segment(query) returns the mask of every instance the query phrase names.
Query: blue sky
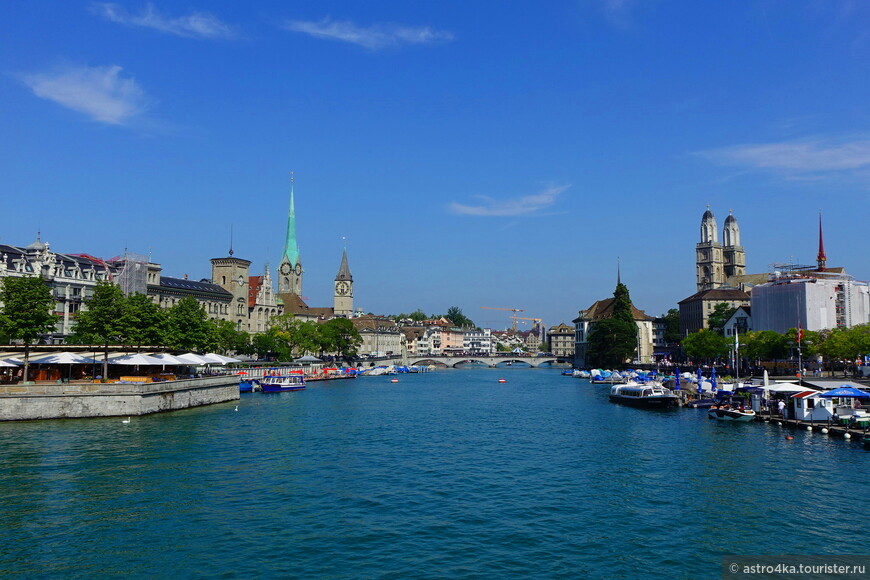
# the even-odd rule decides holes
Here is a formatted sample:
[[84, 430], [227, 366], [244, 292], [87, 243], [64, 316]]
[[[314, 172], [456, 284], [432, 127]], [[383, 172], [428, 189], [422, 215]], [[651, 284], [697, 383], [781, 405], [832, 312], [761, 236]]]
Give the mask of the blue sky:
[[298, 239], [305, 271], [304, 292], [311, 305], [329, 305], [344, 241], [355, 278], [355, 305], [375, 313], [443, 312], [455, 304], [480, 325], [504, 327], [509, 315], [479, 306], [522, 308], [525, 315], [556, 325], [614, 291], [617, 257], [636, 306], [658, 316], [695, 291], [694, 249], [707, 203], [722, 226], [730, 209], [738, 219], [749, 272], [766, 272], [774, 262], [813, 263], [817, 249], [818, 211], [823, 211], [828, 265], [843, 265], [859, 279], [868, 280], [866, 221], [870, 175], [870, 23], [870, 3], [844, 0], [749, 0], [742, 2], [642, 0], [367, 2], [97, 2], [37, 1], [6, 3], [0, 23], [0, 180], [4, 215], [0, 244], [27, 245], [39, 230], [55, 251], [111, 257], [127, 250], [151, 255], [168, 276], [209, 277], [209, 258], [227, 255], [232, 227], [236, 255], [252, 260], [253, 273], [277, 264], [282, 253], [291, 170], [295, 172]]

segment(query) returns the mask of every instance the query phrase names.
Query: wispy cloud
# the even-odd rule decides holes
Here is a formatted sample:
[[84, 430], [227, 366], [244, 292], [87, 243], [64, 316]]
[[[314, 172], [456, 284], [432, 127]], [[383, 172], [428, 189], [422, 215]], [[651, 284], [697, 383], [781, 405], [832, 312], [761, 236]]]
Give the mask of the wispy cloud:
[[559, 195], [568, 189], [570, 185], [551, 186], [539, 193], [517, 198], [502, 200], [480, 195], [475, 197], [483, 201], [481, 205], [467, 205], [453, 202], [448, 206], [451, 212], [463, 215], [488, 216], [519, 216], [539, 214], [543, 210], [555, 204]]
[[222, 22], [212, 14], [205, 12], [194, 12], [189, 15], [174, 18], [166, 16], [158, 12], [151, 3], [147, 4], [143, 10], [136, 14], [130, 13], [116, 3], [93, 3], [92, 10], [96, 13], [113, 22], [130, 26], [136, 26], [156, 29], [162, 32], [184, 37], [210, 39], [232, 38], [236, 36], [232, 28]]
[[433, 30], [429, 27], [410, 27], [398, 25], [376, 25], [368, 27], [362, 27], [348, 21], [336, 21], [326, 18], [320, 21], [288, 21], [283, 24], [283, 28], [290, 31], [304, 33], [316, 38], [335, 40], [356, 44], [372, 50], [395, 46], [410, 44], [428, 44], [452, 41], [454, 37], [451, 32]]
[[123, 67], [115, 66], [100, 67], [69, 67], [49, 73], [35, 73], [23, 75], [22, 80], [39, 97], [53, 101], [63, 106], [84, 114], [99, 122], [117, 125], [124, 125], [147, 110], [150, 100], [144, 92], [132, 78], [125, 79], [120, 76]]
[[870, 140], [866, 139], [839, 140], [825, 139], [807, 139], [785, 142], [734, 146], [700, 152], [697, 154], [720, 164], [737, 165], [796, 174], [849, 171], [870, 168]]

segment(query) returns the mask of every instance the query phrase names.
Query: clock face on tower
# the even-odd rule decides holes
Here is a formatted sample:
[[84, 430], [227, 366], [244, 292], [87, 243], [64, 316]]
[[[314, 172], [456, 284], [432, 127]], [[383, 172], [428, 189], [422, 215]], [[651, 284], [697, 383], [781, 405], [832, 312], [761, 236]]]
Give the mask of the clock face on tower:
[[348, 284], [343, 281], [341, 281], [336, 284], [336, 293], [343, 296], [347, 294], [349, 290]]
[[297, 275], [301, 275], [302, 273], [301, 263], [297, 263], [295, 269], [295, 271]]
[[285, 263], [281, 265], [280, 270], [282, 274], [286, 275], [290, 273], [291, 272], [291, 268], [290, 264], [285, 262]]

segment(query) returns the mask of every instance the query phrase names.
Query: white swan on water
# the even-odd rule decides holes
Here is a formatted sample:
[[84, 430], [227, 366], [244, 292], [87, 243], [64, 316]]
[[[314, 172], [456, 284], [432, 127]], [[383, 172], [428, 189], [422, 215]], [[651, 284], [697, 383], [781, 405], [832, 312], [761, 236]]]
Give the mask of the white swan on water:
[[126, 424], [130, 423], [130, 417], [126, 417], [128, 418], [122, 421], [123, 424]]

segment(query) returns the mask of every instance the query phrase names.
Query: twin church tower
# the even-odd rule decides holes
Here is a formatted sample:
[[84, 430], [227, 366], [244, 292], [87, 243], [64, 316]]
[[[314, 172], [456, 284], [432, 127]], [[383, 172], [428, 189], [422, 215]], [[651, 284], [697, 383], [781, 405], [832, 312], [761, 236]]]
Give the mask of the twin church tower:
[[295, 201], [294, 196], [293, 179], [291, 176], [290, 201], [285, 245], [278, 271], [278, 295], [284, 304], [284, 312], [302, 316], [333, 316], [350, 317], [353, 312], [353, 278], [348, 265], [346, 247], [343, 251], [340, 267], [334, 281], [333, 308], [323, 308], [309, 307], [304, 301], [302, 294], [303, 269], [296, 237]]
[[736, 218], [730, 212], [724, 223], [723, 236], [723, 242], [719, 242], [717, 221], [708, 207], [702, 218], [701, 227], [701, 241], [696, 246], [696, 267], [697, 287], [698, 291], [708, 290], [724, 286], [728, 278], [745, 274], [745, 251], [740, 242], [740, 233]]

